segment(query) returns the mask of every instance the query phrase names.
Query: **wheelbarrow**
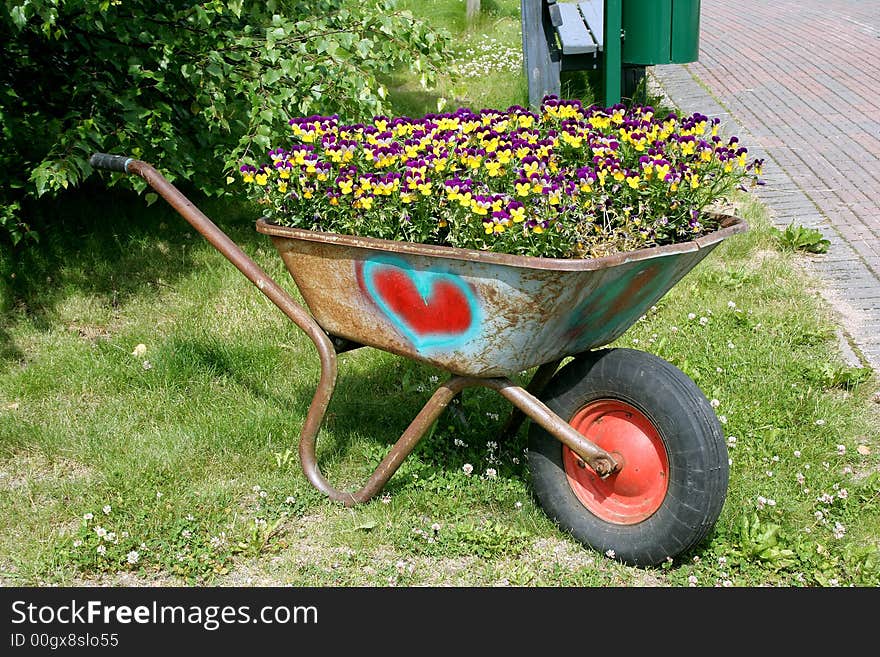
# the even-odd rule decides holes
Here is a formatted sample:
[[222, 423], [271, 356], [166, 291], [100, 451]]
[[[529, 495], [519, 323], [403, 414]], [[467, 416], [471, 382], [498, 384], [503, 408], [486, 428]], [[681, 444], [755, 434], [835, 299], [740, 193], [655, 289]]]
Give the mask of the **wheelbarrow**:
[[[729, 474], [728, 455], [718, 417], [697, 384], [673, 364], [642, 350], [608, 347], [724, 239], [749, 228], [742, 218], [721, 214], [719, 230], [689, 242], [650, 248], [593, 259], [539, 258], [302, 230], [256, 220], [256, 229], [271, 238], [305, 303], [304, 308], [175, 187], [148, 163], [129, 157], [97, 153], [90, 160], [92, 167], [140, 176], [311, 339], [320, 359], [321, 375], [300, 433], [298, 453], [304, 474], [316, 489], [346, 506], [367, 502], [378, 494], [444, 410], [465, 389], [479, 386], [495, 390], [514, 406], [500, 434], [512, 437], [528, 417], [528, 462], [534, 495], [550, 519], [584, 545], [632, 566], [653, 566], [697, 546], [713, 528], [726, 500]], [[338, 353], [361, 347], [375, 348], [432, 365], [449, 372], [360, 490], [348, 492], [333, 487], [322, 473], [316, 458], [316, 440], [336, 383]], [[526, 388], [515, 384], [510, 377], [531, 372]]]

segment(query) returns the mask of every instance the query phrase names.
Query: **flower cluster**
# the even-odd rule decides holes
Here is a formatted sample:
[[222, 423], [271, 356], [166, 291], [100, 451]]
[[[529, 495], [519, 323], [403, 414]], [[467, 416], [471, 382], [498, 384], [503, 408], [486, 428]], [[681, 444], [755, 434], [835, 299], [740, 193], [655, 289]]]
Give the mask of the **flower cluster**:
[[515, 105], [506, 110], [461, 108], [452, 113], [429, 114], [420, 119], [377, 117], [369, 124], [341, 125], [338, 116], [301, 117], [290, 120], [293, 138], [288, 146], [271, 149], [266, 164], [240, 166], [250, 197], [264, 205], [267, 218], [275, 223], [307, 229], [544, 257], [592, 257], [620, 251], [691, 240], [718, 228], [709, 209], [749, 181], [759, 185], [761, 160], [747, 161], [747, 151], [735, 137], [719, 137], [719, 121], [699, 114], [657, 116], [650, 106], [585, 106], [579, 101], [547, 96], [537, 113]]

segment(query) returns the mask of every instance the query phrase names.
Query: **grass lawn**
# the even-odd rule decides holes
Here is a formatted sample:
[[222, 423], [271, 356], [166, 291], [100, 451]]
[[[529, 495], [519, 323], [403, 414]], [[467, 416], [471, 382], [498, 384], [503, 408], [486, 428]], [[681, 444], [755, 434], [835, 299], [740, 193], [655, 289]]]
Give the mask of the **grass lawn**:
[[[0, 585], [91, 584], [317, 585], [728, 586], [877, 586], [880, 582], [880, 405], [871, 400], [879, 387], [876, 374], [847, 366], [835, 342], [835, 318], [799, 265], [804, 254], [780, 248], [762, 205], [744, 194], [732, 209], [752, 226], [748, 233], [730, 237], [615, 343], [651, 352], [677, 365], [700, 385], [722, 421], [731, 459], [728, 500], [709, 539], [687, 555], [656, 568], [631, 568], [585, 548], [556, 528], [532, 498], [524, 453], [528, 426], [507, 443], [496, 440], [509, 405], [492, 391], [468, 390], [458, 414], [445, 414], [375, 501], [350, 509], [329, 501], [307, 484], [296, 455], [296, 443], [320, 370], [313, 344], [177, 214], [161, 202], [150, 207], [98, 183], [45, 208], [56, 220], [37, 248], [0, 257]], [[319, 461], [326, 476], [340, 489], [361, 486], [445, 373], [380, 351], [362, 349], [341, 356], [337, 388], [319, 439]], [[434, 112], [438, 96], [475, 107], [526, 104], [519, 45], [519, 2], [483, 2], [485, 16], [472, 27], [463, 23], [464, 3], [448, 0], [408, 4], [458, 35], [455, 57], [462, 74], [434, 95], [417, 90], [403, 76], [392, 85], [397, 113]], [[192, 196], [193, 201], [297, 299], [299, 295], [270, 242], [252, 228], [258, 211], [241, 202]]]

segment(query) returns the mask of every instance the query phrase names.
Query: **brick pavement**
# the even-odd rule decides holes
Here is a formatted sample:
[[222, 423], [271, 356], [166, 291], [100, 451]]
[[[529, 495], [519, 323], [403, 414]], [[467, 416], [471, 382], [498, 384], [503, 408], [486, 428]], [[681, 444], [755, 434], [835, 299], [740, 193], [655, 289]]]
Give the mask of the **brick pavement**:
[[652, 76], [680, 109], [721, 117], [728, 133], [737, 134], [752, 156], [764, 157], [766, 185], [756, 193], [769, 209], [774, 224], [781, 227], [793, 223], [817, 228], [832, 242], [828, 254], [806, 258], [808, 268], [827, 284], [823, 294], [840, 315], [841, 324], [855, 347], [855, 353], [843, 344], [844, 356], [853, 363], [860, 361], [880, 371], [880, 93], [880, 0], [777, 0], [771, 3], [757, 0], [701, 0], [700, 61], [688, 64], [651, 67]]

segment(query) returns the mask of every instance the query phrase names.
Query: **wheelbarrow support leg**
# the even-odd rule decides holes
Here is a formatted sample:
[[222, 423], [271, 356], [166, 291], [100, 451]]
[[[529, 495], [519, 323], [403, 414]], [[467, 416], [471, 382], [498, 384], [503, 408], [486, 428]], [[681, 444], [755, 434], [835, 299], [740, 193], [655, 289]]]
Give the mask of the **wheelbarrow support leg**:
[[[541, 365], [536, 371], [527, 385], [526, 390], [532, 395], [539, 396], [542, 391], [553, 376], [563, 359], [559, 359], [554, 361]], [[519, 408], [515, 407], [509, 415], [500, 433], [500, 438], [503, 440], [510, 439], [516, 434], [526, 417], [525, 415]]]
[[458, 393], [469, 384], [470, 380], [462, 377], [454, 377], [439, 387], [413, 420], [361, 489], [354, 493], [341, 492], [331, 486], [321, 474], [318, 468], [315, 450], [317, 434], [324, 412], [313, 418], [311, 409], [302, 432], [299, 449], [300, 460], [306, 476], [313, 485], [333, 499], [349, 506], [365, 502], [377, 495], [426, 433], [428, 429]]

